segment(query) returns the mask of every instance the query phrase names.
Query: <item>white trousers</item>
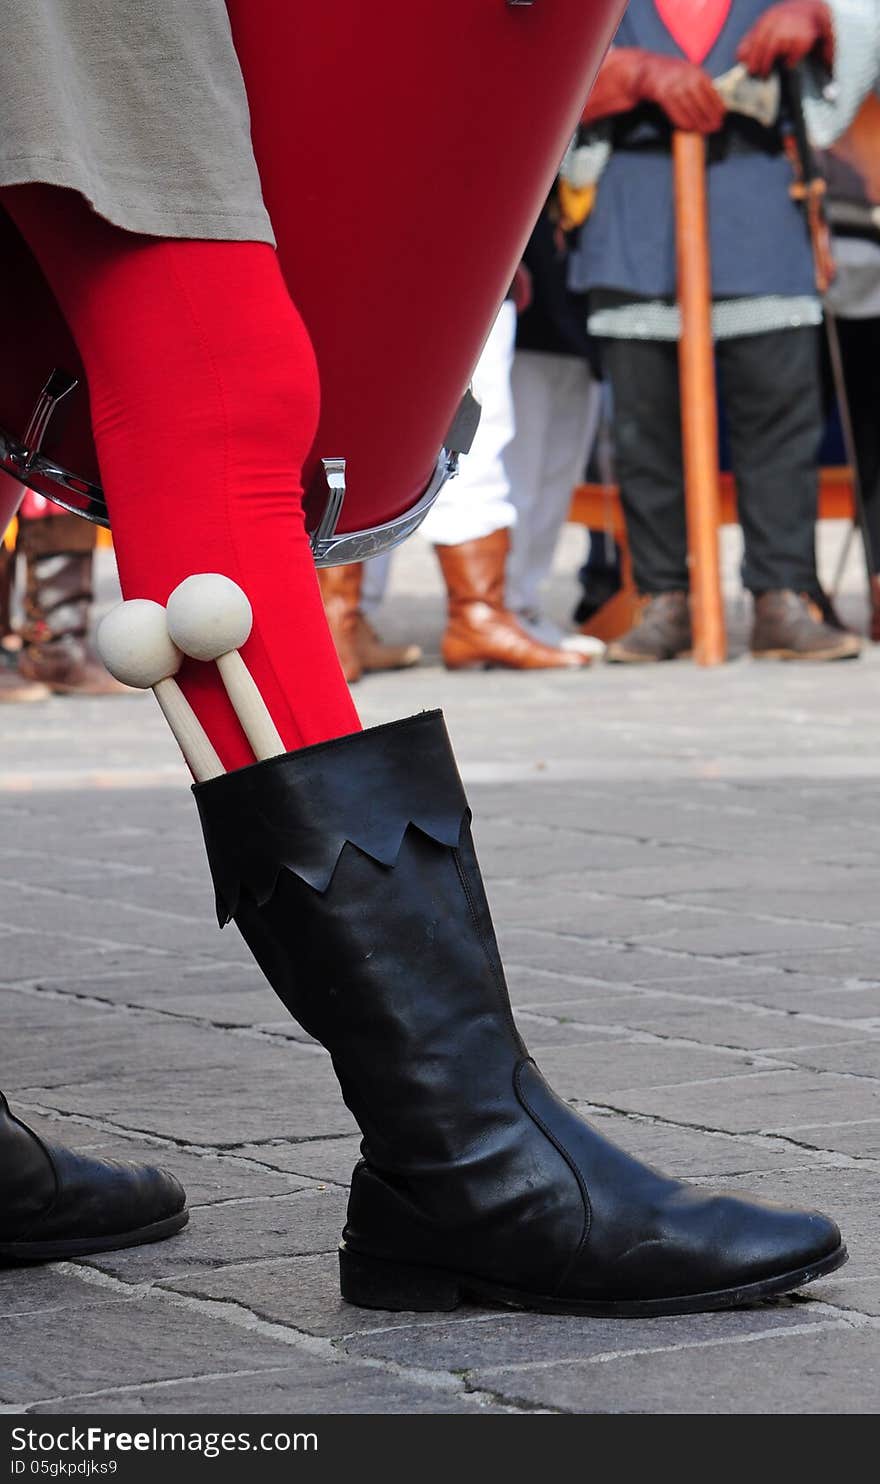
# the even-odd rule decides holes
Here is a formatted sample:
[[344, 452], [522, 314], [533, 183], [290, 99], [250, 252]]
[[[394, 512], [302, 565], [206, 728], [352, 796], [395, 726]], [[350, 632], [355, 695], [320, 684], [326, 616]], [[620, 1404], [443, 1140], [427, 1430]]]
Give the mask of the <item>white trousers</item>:
[[462, 456], [459, 474], [447, 483], [420, 528], [425, 538], [435, 545], [455, 545], [482, 538], [500, 529], [512, 526], [518, 516], [512, 501], [503, 453], [514, 434], [514, 413], [510, 382], [516, 331], [516, 311], [512, 301], [505, 301], [489, 335], [473, 377], [474, 392], [482, 407], [480, 423], [470, 452]]
[[576, 357], [520, 349], [516, 353], [510, 374], [516, 435], [506, 446], [503, 457], [511, 498], [517, 514], [507, 566], [507, 608], [519, 613], [540, 609], [539, 589], [550, 569], [560, 532], [568, 511], [574, 486], [582, 481], [599, 420], [601, 393], [586, 362]]
[[366, 616], [373, 617], [382, 603], [389, 580], [393, 552], [387, 552], [363, 562], [363, 569], [360, 606]]

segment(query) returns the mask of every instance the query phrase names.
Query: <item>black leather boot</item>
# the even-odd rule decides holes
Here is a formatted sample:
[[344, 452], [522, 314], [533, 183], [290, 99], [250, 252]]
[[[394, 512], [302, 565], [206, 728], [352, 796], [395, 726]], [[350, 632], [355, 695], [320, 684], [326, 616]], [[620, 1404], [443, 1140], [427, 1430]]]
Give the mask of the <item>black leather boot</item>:
[[64, 1259], [160, 1240], [181, 1230], [188, 1222], [185, 1191], [173, 1175], [156, 1167], [87, 1157], [43, 1140], [12, 1114], [5, 1098], [0, 1092], [0, 1265]]
[[653, 1171], [612, 1145], [551, 1091], [517, 1034], [470, 831], [468, 807], [441, 715], [433, 712], [266, 761], [195, 787], [217, 894], [220, 924], [234, 918], [271, 984], [301, 1024], [329, 1049], [345, 1099], [363, 1131], [363, 1160], [356, 1165], [341, 1255], [342, 1294], [353, 1303], [390, 1309], [449, 1309], [469, 1297], [530, 1309], [599, 1315], [656, 1315], [718, 1308], [788, 1291], [839, 1266], [847, 1256], [836, 1225], [821, 1215], [694, 1188]]

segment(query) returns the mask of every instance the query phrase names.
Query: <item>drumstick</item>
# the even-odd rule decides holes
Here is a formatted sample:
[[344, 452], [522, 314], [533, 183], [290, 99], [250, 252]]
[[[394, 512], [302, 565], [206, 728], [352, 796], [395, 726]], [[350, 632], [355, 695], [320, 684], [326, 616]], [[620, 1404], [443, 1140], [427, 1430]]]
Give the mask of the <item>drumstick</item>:
[[190, 770], [199, 783], [223, 774], [222, 763], [195, 714], [173, 677], [180, 667], [183, 657], [169, 637], [165, 611], [159, 603], [144, 599], [135, 599], [119, 604], [100, 621], [96, 637], [98, 651], [108, 671], [122, 683], [140, 689], [152, 689]]
[[286, 748], [255, 682], [238, 651], [250, 635], [253, 619], [251, 605], [242, 589], [230, 579], [220, 574], [206, 573], [188, 577], [171, 593], [166, 610], [168, 632], [174, 644], [189, 657], [205, 661], [216, 661], [222, 682], [257, 759], [262, 760], [284, 753]]

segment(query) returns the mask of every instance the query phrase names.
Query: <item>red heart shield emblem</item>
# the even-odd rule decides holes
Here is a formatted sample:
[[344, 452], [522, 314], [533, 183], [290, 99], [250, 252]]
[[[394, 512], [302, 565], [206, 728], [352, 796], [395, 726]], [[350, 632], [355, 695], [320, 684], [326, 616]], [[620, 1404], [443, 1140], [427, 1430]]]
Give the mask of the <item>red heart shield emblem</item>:
[[732, 0], [655, 0], [656, 9], [667, 30], [688, 59], [697, 66], [702, 63], [719, 37], [729, 13]]

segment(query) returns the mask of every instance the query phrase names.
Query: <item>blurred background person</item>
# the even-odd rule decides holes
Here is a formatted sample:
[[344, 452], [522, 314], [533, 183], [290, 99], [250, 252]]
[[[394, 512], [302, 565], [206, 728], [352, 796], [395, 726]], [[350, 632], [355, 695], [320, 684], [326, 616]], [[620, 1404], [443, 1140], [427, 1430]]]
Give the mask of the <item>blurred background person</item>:
[[516, 515], [506, 573], [507, 606], [524, 630], [543, 643], [588, 654], [602, 653], [604, 645], [564, 631], [543, 612], [542, 591], [571, 502], [573, 487], [583, 479], [598, 424], [601, 396], [591, 365], [591, 345], [586, 329], [586, 298], [567, 289], [569, 241], [557, 186], [545, 206], [524, 253], [523, 264], [529, 275], [531, 297], [517, 319], [515, 348], [510, 375], [514, 432], [501, 454]]
[[671, 142], [673, 128], [706, 134], [714, 335], [745, 549], [743, 580], [756, 602], [750, 649], [756, 656], [817, 661], [855, 657], [859, 640], [825, 622], [813, 601], [821, 412], [818, 335], [822, 311], [815, 287], [811, 247], [801, 211], [791, 197], [792, 173], [778, 124], [767, 127], [727, 111], [711, 81], [741, 60], [750, 70], [811, 57], [830, 68], [835, 41], [827, 7], [813, 0], [794, 0], [775, 8], [754, 0], [631, 0], [584, 115], [585, 122], [603, 122], [611, 152], [572, 260], [572, 288], [590, 293], [589, 330], [603, 340], [603, 364], [613, 389], [615, 457], [636, 582], [644, 601], [638, 626], [608, 648], [610, 661], [640, 663], [671, 659], [691, 649], [677, 353], [679, 318], [675, 297], [674, 211]]
[[515, 349], [517, 308], [524, 309], [531, 294], [526, 272], [520, 269], [510, 295], [502, 305], [474, 373], [472, 388], [482, 408], [480, 423], [470, 451], [462, 457], [459, 475], [446, 485], [420, 528], [424, 537], [434, 545], [447, 592], [448, 614], [440, 651], [449, 670], [495, 665], [514, 669], [577, 668], [589, 663], [589, 656], [535, 639], [507, 607], [505, 593], [512, 528], [518, 517], [503, 456], [515, 430], [511, 375]]
[[[20, 509], [14, 545], [8, 538], [0, 556], [0, 703], [30, 703], [47, 699], [52, 694], [99, 696], [131, 693], [112, 678], [90, 648], [89, 633], [94, 599], [93, 582], [97, 527], [61, 509], [29, 490]], [[24, 566], [23, 623], [14, 627], [15, 577]]]
[[[825, 308], [836, 321], [864, 509], [868, 563], [871, 573], [870, 639], [880, 641], [880, 350], [880, 46], [880, 4], [875, 0], [829, 0], [828, 9], [835, 39], [834, 89], [810, 104], [812, 138], [823, 148], [817, 157], [827, 184], [826, 207], [832, 230], [832, 254], [836, 273], [825, 296]], [[834, 400], [834, 388], [828, 356], [824, 362], [824, 386], [829, 405]]]

